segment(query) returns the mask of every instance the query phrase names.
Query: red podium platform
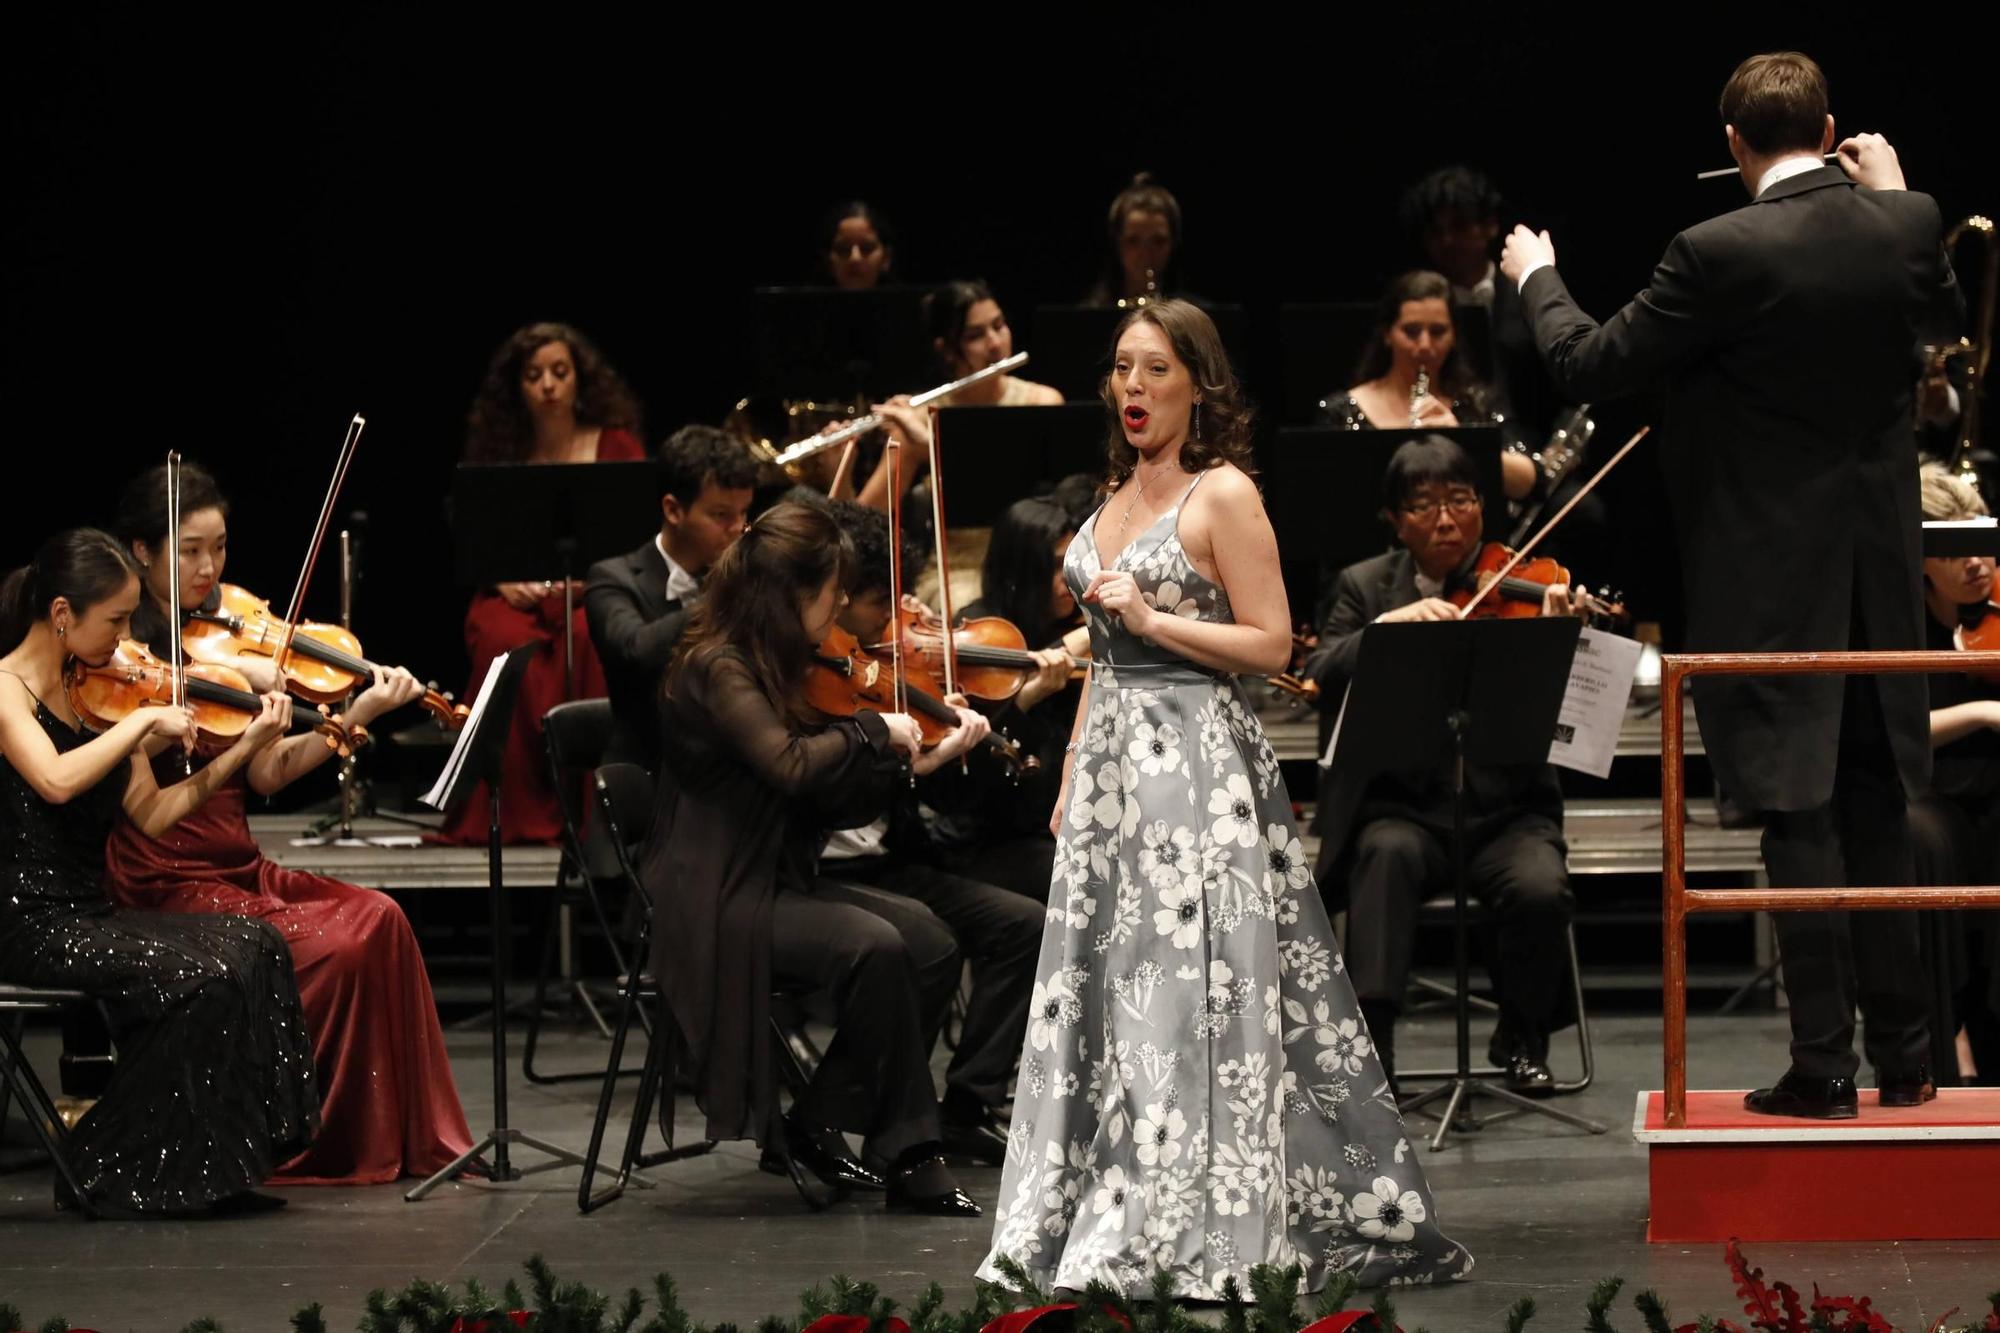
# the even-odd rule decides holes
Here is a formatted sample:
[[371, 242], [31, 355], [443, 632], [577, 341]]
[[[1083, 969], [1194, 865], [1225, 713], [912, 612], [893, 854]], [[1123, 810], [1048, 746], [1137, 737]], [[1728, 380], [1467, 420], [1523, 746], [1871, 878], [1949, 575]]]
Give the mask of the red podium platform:
[[1823, 1241], [1827, 1240], [2000, 1239], [2000, 1089], [1942, 1089], [1936, 1100], [1917, 1108], [1880, 1108], [1871, 1089], [1861, 1091], [1860, 1115], [1852, 1121], [1827, 1121], [1760, 1116], [1743, 1110], [1741, 1091], [1689, 1091], [1686, 1128], [1667, 1129], [1660, 1091], [1640, 1091], [1635, 1110], [1633, 1136], [1648, 1147], [1651, 1209], [1647, 1239], [1654, 1242], [1749, 1240]]

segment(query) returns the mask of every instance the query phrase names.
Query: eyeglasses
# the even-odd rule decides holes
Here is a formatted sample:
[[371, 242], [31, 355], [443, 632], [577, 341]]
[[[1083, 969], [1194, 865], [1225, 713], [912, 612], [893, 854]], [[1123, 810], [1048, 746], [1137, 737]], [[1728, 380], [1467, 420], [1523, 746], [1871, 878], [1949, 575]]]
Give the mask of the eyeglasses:
[[1401, 512], [1413, 520], [1422, 521], [1435, 520], [1441, 508], [1447, 508], [1455, 518], [1466, 518], [1483, 508], [1482, 497], [1473, 493], [1454, 493], [1440, 500], [1433, 497], [1419, 498], [1404, 505]]

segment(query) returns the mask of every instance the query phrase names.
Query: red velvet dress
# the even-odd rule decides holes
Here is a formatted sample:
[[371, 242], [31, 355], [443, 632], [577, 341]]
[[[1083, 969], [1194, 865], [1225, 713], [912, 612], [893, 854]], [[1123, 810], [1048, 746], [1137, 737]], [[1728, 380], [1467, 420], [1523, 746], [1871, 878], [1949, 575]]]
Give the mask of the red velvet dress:
[[[264, 857], [247, 824], [245, 776], [239, 771], [202, 806], [157, 840], [147, 837], [121, 815], [106, 847], [106, 889], [115, 903], [132, 908], [184, 913], [220, 913], [264, 919], [280, 931], [289, 947], [322, 1091], [322, 1132], [305, 1153], [282, 1166], [272, 1183], [364, 1184], [432, 1174], [470, 1147], [473, 1140], [459, 1102], [421, 952], [402, 910], [386, 894], [276, 865]], [[178, 771], [162, 770], [163, 779], [178, 779]], [[175, 755], [159, 761], [178, 766]]]
[[[531, 611], [516, 610], [490, 587], [474, 594], [465, 621], [466, 645], [474, 667], [463, 700], [474, 700], [492, 661], [502, 653], [533, 644], [536, 655], [523, 671], [505, 752], [506, 781], [501, 790], [501, 833], [504, 843], [557, 843], [561, 837], [561, 815], [549, 776], [540, 718], [551, 708], [565, 700], [603, 697], [608, 689], [590, 637], [580, 593], [574, 597], [572, 622], [576, 679], [576, 693], [569, 692], [562, 643], [563, 596], [559, 588]], [[439, 841], [484, 846], [488, 836], [488, 796], [483, 781], [448, 813]], [[640, 461], [647, 455], [638, 437], [615, 427], [601, 432], [595, 461]]]

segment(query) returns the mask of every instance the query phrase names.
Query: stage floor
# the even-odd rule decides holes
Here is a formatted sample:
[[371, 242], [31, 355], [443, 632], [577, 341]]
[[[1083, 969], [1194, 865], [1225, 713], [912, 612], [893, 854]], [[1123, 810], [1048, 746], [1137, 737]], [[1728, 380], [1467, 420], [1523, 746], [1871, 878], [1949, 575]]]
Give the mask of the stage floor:
[[[33, 1327], [55, 1312], [84, 1327], [170, 1331], [199, 1316], [214, 1316], [232, 1333], [268, 1333], [304, 1303], [322, 1301], [331, 1329], [353, 1328], [371, 1287], [399, 1287], [415, 1276], [458, 1283], [470, 1275], [495, 1288], [537, 1252], [562, 1276], [618, 1293], [666, 1269], [678, 1280], [690, 1314], [704, 1324], [794, 1311], [798, 1292], [837, 1271], [874, 1282], [907, 1303], [934, 1277], [961, 1303], [989, 1238], [989, 1224], [890, 1216], [860, 1200], [808, 1215], [786, 1181], [760, 1174], [747, 1144], [655, 1170], [660, 1189], [635, 1193], [588, 1219], [575, 1210], [576, 1171], [553, 1171], [510, 1186], [450, 1185], [420, 1204], [404, 1204], [401, 1187], [290, 1190], [291, 1206], [275, 1216], [202, 1223], [88, 1223], [52, 1213], [46, 1169], [0, 1176], [0, 1298], [18, 1305]], [[1629, 1296], [1651, 1286], [1668, 1300], [1678, 1323], [1704, 1312], [1741, 1318], [1719, 1247], [1646, 1244], [1647, 1157], [1630, 1132], [1635, 1091], [1661, 1083], [1658, 1017], [1618, 1015], [1596, 1023], [1599, 1076], [1594, 1088], [1559, 1103], [1610, 1126], [1596, 1138], [1538, 1118], [1500, 1123], [1424, 1155], [1448, 1230], [1478, 1257], [1474, 1280], [1456, 1286], [1396, 1292], [1403, 1326], [1478, 1333], [1502, 1328], [1504, 1311], [1524, 1293], [1538, 1301], [1537, 1328], [1579, 1327], [1591, 1285], [1610, 1274], [1627, 1279], [1619, 1325], [1639, 1326]], [[2000, 1279], [2000, 1225], [1992, 1243], [1753, 1244], [1748, 1257], [1772, 1279], [1867, 1297], [1901, 1328], [1924, 1328], [1950, 1305], [1972, 1312]], [[1781, 1070], [1785, 1059], [1784, 1017], [1762, 1014], [1690, 1021], [1694, 1086], [1746, 1087]], [[517, 1127], [580, 1151], [587, 1138], [594, 1084], [532, 1087], [516, 1077], [509, 1097]], [[490, 1123], [490, 1070], [481, 1031], [449, 1033], [457, 1077], [476, 1133]], [[1444, 1063], [1451, 1031], [1443, 1018], [1406, 1023], [1398, 1047], [1409, 1065]], [[546, 1069], [603, 1060], [604, 1045], [579, 1030], [547, 1043]], [[989, 1210], [998, 1191], [998, 1169], [965, 1169], [960, 1176]], [[1558, 1043], [1559, 1077], [1576, 1053]]]

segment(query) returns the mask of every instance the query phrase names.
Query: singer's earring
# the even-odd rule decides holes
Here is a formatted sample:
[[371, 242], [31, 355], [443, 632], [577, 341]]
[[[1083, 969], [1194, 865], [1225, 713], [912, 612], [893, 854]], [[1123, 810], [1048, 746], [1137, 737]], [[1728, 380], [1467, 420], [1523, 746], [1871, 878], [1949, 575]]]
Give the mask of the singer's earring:
[[1194, 407], [1195, 423], [1195, 438], [1198, 442], [1202, 439], [1201, 424], [1201, 414], [1200, 410], [1201, 404], [1198, 400]]

